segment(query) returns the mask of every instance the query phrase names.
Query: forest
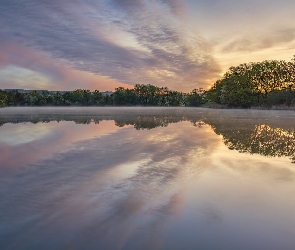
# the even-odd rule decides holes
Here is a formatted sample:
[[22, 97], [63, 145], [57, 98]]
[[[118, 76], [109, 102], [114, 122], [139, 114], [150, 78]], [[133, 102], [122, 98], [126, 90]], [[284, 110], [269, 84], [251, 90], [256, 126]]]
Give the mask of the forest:
[[166, 87], [162, 88], [148, 84], [149, 85], [137, 84], [131, 89], [120, 87], [118, 87], [111, 95], [102, 93], [98, 90], [92, 91], [84, 89], [77, 89], [73, 91], [66, 91], [62, 92], [54, 91], [42, 91], [34, 90], [30, 92], [22, 93], [16, 90], [5, 91], [0, 90], [0, 107], [11, 106], [201, 106], [204, 102], [203, 97], [204, 91], [202, 88], [194, 90], [188, 94], [170, 90]]
[[18, 90], [5, 91], [0, 89], [0, 107], [11, 106], [190, 106], [194, 107], [216, 105], [221, 105], [218, 107], [235, 108], [250, 108], [252, 107], [265, 108], [275, 107], [280, 108], [295, 107], [295, 55], [291, 61], [277, 60], [267, 60], [260, 62], [245, 63], [234, 67], [230, 67], [223, 77], [215, 82], [212, 87], [207, 90], [200, 88], [194, 89], [189, 93], [185, 93], [171, 90], [166, 87], [159, 87], [152, 85], [137, 84], [132, 88], [117, 87], [111, 95], [105, 94], [98, 90], [92, 91], [84, 89], [77, 89], [73, 91], [41, 91], [35, 90], [21, 94]]

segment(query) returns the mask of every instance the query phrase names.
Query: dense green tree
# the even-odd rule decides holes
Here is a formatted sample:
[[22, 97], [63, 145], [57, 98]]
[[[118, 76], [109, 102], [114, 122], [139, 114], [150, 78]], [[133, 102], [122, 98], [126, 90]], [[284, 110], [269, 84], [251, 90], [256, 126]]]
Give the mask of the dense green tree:
[[[284, 96], [290, 98], [295, 90], [295, 59], [293, 58], [290, 62], [273, 60], [254, 63], [241, 64], [236, 67], [230, 67], [223, 77], [223, 78], [217, 81], [206, 94], [209, 101], [211, 101], [229, 106], [236, 107], [264, 106], [275, 105], [272, 101], [279, 91], [283, 91], [280, 95], [280, 97]], [[292, 103], [286, 99], [285, 103]], [[268, 97], [271, 92], [271, 98]]]
[[138, 98], [137, 97], [134, 90], [130, 89], [126, 89], [122, 87], [118, 87], [120, 88], [116, 88], [116, 90], [113, 95], [113, 104], [116, 105], [137, 105]]
[[91, 99], [91, 105], [103, 105], [105, 101], [104, 95], [100, 92], [98, 91], [100, 90], [94, 90], [96, 91], [92, 92]]
[[57, 106], [62, 105], [66, 104], [65, 103], [65, 101], [62, 94], [58, 91], [54, 93], [53, 96], [53, 104]]
[[3, 107], [8, 106], [8, 98], [7, 93], [3, 91], [0, 89], [0, 107]]
[[186, 94], [186, 106], [196, 106], [194, 107], [200, 106], [205, 103], [203, 98], [205, 91], [203, 88], [198, 88], [200, 89], [195, 89], [191, 91], [187, 96]]
[[26, 93], [24, 94], [24, 98], [26, 105], [31, 106], [43, 106], [47, 104], [46, 98], [46, 94], [42, 93], [40, 95], [39, 91], [34, 90], [30, 93]]

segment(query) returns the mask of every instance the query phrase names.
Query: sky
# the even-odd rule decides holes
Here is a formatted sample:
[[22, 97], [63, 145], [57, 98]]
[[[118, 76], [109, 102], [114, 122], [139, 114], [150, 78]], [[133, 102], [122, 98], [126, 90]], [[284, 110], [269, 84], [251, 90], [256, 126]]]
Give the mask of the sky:
[[78, 88], [105, 91], [114, 91], [116, 87], [132, 88], [136, 84], [150, 84], [179, 91], [188, 92], [198, 87], [208, 88], [225, 73], [228, 68], [243, 63], [267, 60], [291, 60], [295, 52], [295, 19], [294, 15], [295, 1], [287, 0], [125, 0], [1, 0], [0, 11], [0, 89], [11, 88], [59, 90], [73, 90]]

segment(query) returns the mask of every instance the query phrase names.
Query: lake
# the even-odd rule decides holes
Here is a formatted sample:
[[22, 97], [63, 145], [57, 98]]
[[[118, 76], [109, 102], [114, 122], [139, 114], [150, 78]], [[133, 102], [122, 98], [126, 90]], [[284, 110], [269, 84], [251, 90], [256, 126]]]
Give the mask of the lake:
[[295, 249], [295, 111], [245, 110], [219, 110], [196, 108], [136, 108], [0, 108], [0, 249], [194, 249]]

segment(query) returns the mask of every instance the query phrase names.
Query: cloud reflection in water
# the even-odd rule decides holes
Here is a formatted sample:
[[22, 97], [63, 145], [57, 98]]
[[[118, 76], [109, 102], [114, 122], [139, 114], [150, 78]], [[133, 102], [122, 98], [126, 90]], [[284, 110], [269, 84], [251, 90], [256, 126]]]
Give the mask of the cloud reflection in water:
[[[12, 170], [6, 174], [5, 182], [1, 182], [1, 196], [5, 202], [0, 209], [5, 216], [1, 232], [6, 239], [5, 244], [20, 247], [24, 244], [41, 247], [51, 241], [62, 245], [74, 241], [66, 236], [59, 238], [61, 231], [66, 231], [71, 236], [75, 235], [74, 245], [82, 247], [85, 243], [87, 233], [87, 244], [94, 247], [99, 241], [102, 247], [111, 248], [120, 246], [112, 244], [128, 244], [128, 239], [136, 236], [138, 227], [147, 232], [151, 230], [150, 226], [157, 227], [157, 223], [163, 224], [169, 217], [169, 211], [175, 211], [174, 206], [180, 206], [175, 201], [176, 197], [181, 197], [179, 189], [192, 173], [203, 167], [196, 160], [192, 161], [194, 153], [199, 149], [210, 151], [211, 146], [206, 141], [206, 134], [211, 132], [207, 128], [197, 129], [187, 122], [180, 125], [175, 124], [153, 130], [136, 131], [132, 128], [127, 127], [101, 137], [78, 142], [70, 145], [70, 149], [60, 153], [55, 153], [48, 158], [28, 165], [15, 172]], [[72, 138], [69, 134], [64, 137], [64, 142], [58, 139], [54, 142], [68, 143], [67, 138]], [[161, 138], [166, 138], [156, 141], [152, 139], [155, 133]], [[51, 133], [55, 135], [57, 127], [53, 126]], [[198, 139], [191, 142], [192, 133]], [[153, 244], [153, 234], [149, 238], [150, 244]], [[192, 130], [190, 134], [186, 134], [187, 128]], [[7, 233], [6, 227], [11, 227], [11, 231]], [[14, 242], [15, 237], [22, 240]], [[31, 218], [31, 222], [26, 222], [27, 218]], [[133, 170], [128, 169], [130, 164]], [[121, 241], [117, 238], [123, 236]], [[115, 243], [113, 237], [118, 239]], [[6, 192], [13, 189], [12, 193]], [[162, 217], [159, 222], [157, 217]], [[117, 175], [118, 170], [121, 174]]]
[[[40, 133], [40, 138], [36, 137], [17, 145], [8, 143], [7, 138], [1, 142], [1, 147], [6, 149], [5, 155], [1, 151], [0, 200], [0, 239], [1, 248], [36, 249], [47, 247], [58, 249], [65, 248], [81, 249], [86, 246], [90, 249], [175, 249], [198, 246], [225, 249], [229, 246], [240, 247], [245, 249], [257, 246], [269, 246], [271, 250], [280, 245], [287, 249], [294, 243], [295, 220], [290, 217], [295, 209], [294, 190], [294, 173], [293, 164], [286, 158], [266, 158], [262, 156], [242, 154], [228, 149], [214, 131], [226, 136], [230, 135], [229, 130], [236, 131], [235, 124], [246, 124], [246, 127], [237, 126], [241, 130], [251, 128], [249, 121], [234, 119], [235, 123], [229, 128], [231, 119], [222, 120], [215, 116], [200, 114], [183, 114], [179, 116], [152, 114], [124, 116], [120, 115], [92, 117], [99, 122], [82, 125], [84, 118], [85, 124], [89, 123], [89, 116], [75, 118], [68, 116], [67, 121], [30, 124], [32, 130], [42, 128], [47, 133]], [[4, 124], [0, 129], [0, 133], [9, 132], [13, 137], [15, 129], [29, 124]], [[18, 155], [18, 160], [9, 166], [9, 162], [18, 146], [27, 147], [27, 152]], [[31, 152], [34, 145], [47, 145], [47, 149]], [[199, 122], [202, 117], [209, 125]], [[10, 154], [10, 158], [3, 157]]]

